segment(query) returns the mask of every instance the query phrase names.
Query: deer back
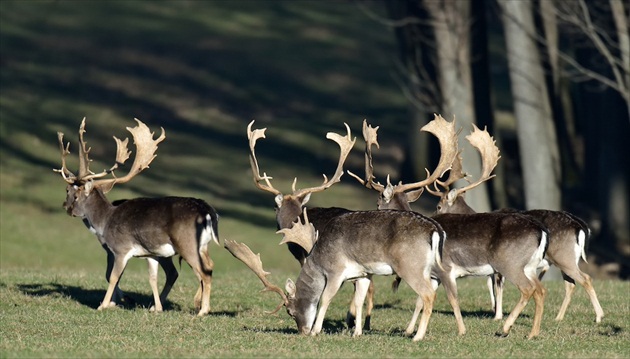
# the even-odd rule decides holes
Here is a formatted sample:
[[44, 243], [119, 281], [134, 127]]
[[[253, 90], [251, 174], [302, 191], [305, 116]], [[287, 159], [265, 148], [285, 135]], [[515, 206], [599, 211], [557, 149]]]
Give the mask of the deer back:
[[[186, 251], [198, 251], [198, 247], [205, 246], [212, 240], [218, 244], [218, 215], [214, 208], [201, 199], [181, 197], [163, 197], [161, 198], [140, 198], [130, 199], [112, 208], [110, 216], [102, 235], [112, 249], [117, 252], [126, 253], [133, 247], [140, 251], [168, 256], [170, 250], [180, 254]], [[184, 240], [187, 238], [197, 238], [197, 241]], [[191, 249], [186, 247], [195, 244]]]
[[[533, 256], [542, 259], [547, 249], [547, 229], [540, 222], [517, 213], [507, 213], [492, 212], [488, 213], [458, 214], [440, 214], [433, 216], [433, 219], [440, 223], [448, 235], [448, 240], [444, 242], [443, 259], [444, 267], [475, 268], [490, 265], [492, 269], [500, 272], [507, 267], [518, 267], [520, 261], [523, 267], [529, 262], [534, 262]], [[470, 273], [473, 274], [482, 275], [485, 273]]]
[[[326, 231], [322, 232], [305, 264], [307, 271], [316, 268], [327, 276], [344, 274], [349, 279], [360, 277], [370, 274], [385, 275], [395, 273], [398, 266], [405, 261], [406, 256], [411, 256], [417, 259], [426, 255], [435, 257], [434, 250], [438, 248], [444, 237], [443, 231], [440, 225], [431, 219], [415, 212], [388, 210], [379, 211], [357, 211], [341, 214], [329, 220]], [[439, 241], [436, 246], [434, 235], [438, 236]]]

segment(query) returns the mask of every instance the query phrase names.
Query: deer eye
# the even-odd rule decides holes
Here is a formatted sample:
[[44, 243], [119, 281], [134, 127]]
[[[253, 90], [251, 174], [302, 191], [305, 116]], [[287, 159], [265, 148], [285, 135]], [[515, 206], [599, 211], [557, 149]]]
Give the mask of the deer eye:
[[437, 205], [437, 210], [440, 211], [442, 210], [442, 206], [441, 205]]

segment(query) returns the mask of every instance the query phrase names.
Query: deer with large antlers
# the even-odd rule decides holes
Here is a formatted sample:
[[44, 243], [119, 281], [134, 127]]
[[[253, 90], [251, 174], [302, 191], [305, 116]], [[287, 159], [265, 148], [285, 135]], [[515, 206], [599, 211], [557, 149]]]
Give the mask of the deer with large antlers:
[[[201, 199], [178, 197], [148, 198], [138, 198], [126, 200], [115, 206], [104, 196], [115, 184], [126, 183], [149, 166], [154, 158], [159, 143], [165, 139], [164, 128], [158, 139], [153, 139], [153, 134], [144, 123], [136, 119], [137, 127], [126, 127], [132, 135], [137, 149], [133, 163], [125, 176], [117, 177], [114, 171], [125, 164], [131, 153], [127, 148], [128, 139], [122, 141], [114, 136], [117, 147], [116, 163], [111, 168], [100, 173], [93, 173], [89, 168], [89, 149], [83, 138], [85, 131], [85, 117], [79, 129], [79, 171], [76, 175], [69, 171], [66, 165], [66, 158], [69, 153], [69, 143], [64, 145], [63, 133], [59, 132], [58, 137], [62, 158], [62, 168], [55, 171], [60, 173], [67, 184], [67, 196], [63, 205], [68, 214], [82, 219], [108, 253], [107, 279], [110, 284], [98, 311], [116, 305], [114, 300], [118, 295], [118, 284], [128, 261], [132, 257], [145, 257], [149, 262], [149, 279], [153, 294], [155, 312], [162, 312], [164, 302], [178, 276], [171, 257], [178, 254], [192, 267], [200, 283], [194, 302], [200, 316], [209, 313], [213, 263], [208, 253], [208, 243], [213, 240], [218, 246], [218, 214], [210, 205]], [[157, 281], [158, 263], [166, 271], [166, 281], [162, 292], [158, 294]], [[112, 178], [104, 178], [111, 174]]]
[[[544, 260], [537, 266], [540, 271], [538, 278], [542, 279], [549, 266], [549, 262], [561, 270], [565, 285], [565, 297], [555, 320], [562, 320], [569, 304], [577, 281], [584, 287], [590, 299], [596, 315], [596, 322], [600, 322], [604, 314], [593, 286], [589, 275], [580, 270], [579, 265], [580, 259], [586, 261], [584, 246], [590, 234], [590, 230], [585, 222], [578, 217], [566, 211], [560, 211], [540, 209], [521, 211], [516, 211], [512, 209], [504, 209], [498, 212], [511, 213], [520, 213], [541, 222], [549, 231], [548, 246]], [[481, 177], [476, 181], [460, 188], [449, 189], [451, 185], [458, 180], [466, 177], [462, 171], [461, 158], [457, 160], [449, 177], [445, 182], [436, 181], [434, 189], [427, 188], [429, 192], [440, 198], [437, 208], [437, 213], [461, 213], [468, 214], [476, 212], [466, 203], [464, 194], [478, 185], [494, 177], [491, 173], [500, 157], [499, 152], [492, 137], [485, 131], [479, 131], [476, 127], [474, 132], [466, 138], [480, 153], [483, 165]], [[501, 273], [497, 273], [488, 279], [492, 305], [495, 312], [495, 319], [499, 320], [503, 318], [502, 303], [502, 297], [504, 278]]]
[[[325, 174], [323, 183], [315, 187], [296, 189], [297, 177], [293, 180], [292, 193], [284, 195], [271, 184], [272, 177], [268, 176], [266, 172], [261, 175], [255, 152], [256, 141], [265, 137], [266, 128], [251, 130], [255, 121], [251, 121], [247, 128], [250, 152], [249, 156], [254, 182], [258, 189], [274, 194], [277, 225], [279, 230], [290, 228], [298, 221], [303, 210], [307, 212], [313, 226], [320, 232], [324, 231], [329, 220], [341, 214], [351, 211], [347, 209], [336, 207], [323, 208], [319, 207], [307, 208], [305, 206], [313, 193], [324, 191], [340, 181], [343, 171], [343, 165], [356, 140], [352, 139], [350, 129], [346, 123], [347, 135], [343, 136], [330, 131], [326, 137], [339, 145], [340, 149], [339, 161], [335, 172], [329, 180]], [[302, 267], [309, 252], [304, 247], [289, 240], [286, 244], [291, 253]], [[366, 318], [364, 328], [370, 330], [370, 321], [373, 304], [374, 287], [372, 282], [368, 288]], [[352, 303], [346, 320], [349, 327], [353, 325], [356, 309]]]
[[[442, 254], [442, 267], [433, 266], [432, 275], [435, 285], [443, 284], [456, 319], [459, 334], [463, 335], [466, 331], [462, 318], [457, 297], [456, 278], [467, 276], [485, 276], [495, 273], [501, 273], [518, 287], [521, 292], [521, 299], [510, 314], [503, 327], [502, 335], [507, 335], [518, 316], [533, 295], [536, 305], [535, 316], [529, 338], [539, 335], [542, 317], [545, 292], [536, 275], [536, 268], [542, 259], [547, 247], [547, 233], [545, 228], [538, 222], [520, 214], [494, 213], [481, 214], [441, 214], [433, 217], [444, 229], [447, 235]], [[411, 210], [410, 203], [418, 199], [424, 189], [400, 183], [394, 187], [388, 182], [386, 187], [374, 181], [370, 146], [376, 144], [376, 130], [364, 122], [364, 135], [366, 139], [366, 180], [355, 177], [365, 186], [380, 193], [377, 206], [381, 210], [386, 209]], [[446, 130], [448, 142], [441, 143], [441, 150], [448, 152], [450, 175], [461, 172], [461, 161], [457, 146], [457, 137], [454, 121], [450, 123], [436, 114], [433, 124]], [[426, 188], [435, 182], [439, 183], [439, 179], [433, 177], [430, 183], [422, 183]], [[492, 169], [484, 162], [484, 174], [489, 175]], [[443, 152], [440, 163], [445, 159]]]
[[245, 263], [262, 281], [266, 290], [278, 293], [282, 298], [282, 302], [275, 311], [285, 306], [289, 315], [296, 321], [298, 331], [302, 334], [316, 335], [321, 332], [326, 311], [332, 299], [345, 280], [354, 280], [356, 284], [353, 302], [356, 309], [356, 323], [353, 336], [361, 335], [362, 306], [373, 275], [397, 275], [404, 279], [418, 295], [415, 310], [406, 331], [408, 335], [413, 334], [416, 322], [422, 309], [422, 316], [413, 340], [417, 341], [424, 338], [433, 307], [435, 293], [430, 280], [430, 273], [434, 263], [440, 263], [440, 250], [445, 239], [443, 230], [436, 222], [418, 213], [395, 211], [358, 211], [342, 214], [330, 219], [324, 232], [319, 232], [310, 224], [306, 212], [303, 224], [298, 220], [293, 227], [280, 230], [284, 237], [283, 242], [298, 242], [308, 253], [296, 282], [288, 279], [285, 286], [286, 292], [268, 281], [259, 256], [254, 254], [245, 244], [224, 240], [226, 248], [238, 259]]

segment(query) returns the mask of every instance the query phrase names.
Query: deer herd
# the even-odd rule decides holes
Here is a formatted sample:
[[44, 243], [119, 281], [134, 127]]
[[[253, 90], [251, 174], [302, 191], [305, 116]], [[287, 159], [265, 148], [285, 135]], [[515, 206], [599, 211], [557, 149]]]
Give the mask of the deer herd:
[[[565, 297], [555, 320], [562, 320], [569, 305], [576, 281], [584, 287], [594, 308], [597, 322], [601, 321], [603, 312], [589, 276], [578, 268], [579, 260], [586, 260], [584, 246], [591, 232], [585, 222], [569, 212], [539, 209], [524, 211], [505, 209], [478, 214], [464, 200], [465, 193], [490, 179], [500, 157], [494, 140], [485, 129], [481, 131], [475, 125], [466, 139], [480, 154], [482, 161], [481, 176], [462, 187], [450, 189], [459, 179], [465, 179], [455, 123], [437, 115], [420, 130], [435, 136], [439, 142], [441, 156], [435, 169], [419, 182], [393, 185], [388, 175], [385, 186], [377, 181], [374, 174], [372, 146], [379, 148], [376, 129], [364, 121], [362, 130], [365, 143], [365, 179], [349, 172], [362, 186], [377, 192], [377, 210], [354, 210], [336, 207], [318, 208], [306, 206], [312, 194], [326, 190], [342, 179], [344, 163], [355, 144], [349, 125], [345, 124], [347, 134], [328, 133], [327, 137], [341, 148], [337, 167], [330, 180], [325, 174], [322, 185], [296, 190], [297, 178], [293, 181], [292, 192], [285, 195], [272, 185], [272, 178], [260, 169], [255, 150], [256, 142], [265, 137], [265, 129], [252, 129], [254, 120], [247, 127], [250, 163], [255, 187], [274, 195], [278, 234], [302, 268], [296, 280], [287, 279], [284, 290], [269, 281], [260, 258], [246, 244], [224, 239], [224, 248], [252, 270], [267, 290], [278, 294], [282, 300], [273, 313], [284, 307], [296, 323], [298, 333], [315, 335], [321, 332], [328, 306], [344, 282], [351, 281], [355, 289], [346, 319], [348, 328], [354, 327], [353, 337], [370, 328], [375, 291], [372, 277], [395, 275], [394, 290], [403, 279], [418, 296], [413, 314], [405, 331], [415, 342], [425, 337], [439, 284], [443, 285], [461, 336], [466, 332], [459, 305], [456, 279], [465, 276], [487, 276], [495, 319], [502, 319], [502, 291], [505, 278], [520, 290], [520, 298], [507, 318], [499, 335], [506, 336], [532, 296], [536, 308], [528, 338], [539, 336], [546, 292], [540, 280], [552, 263], [559, 268], [565, 283]], [[107, 254], [106, 280], [110, 283], [98, 310], [116, 306], [125, 297], [118, 284], [129, 259], [136, 256], [147, 259], [154, 304], [150, 310], [159, 312], [179, 275], [172, 259], [177, 254], [191, 266], [200, 284], [193, 301], [199, 317], [208, 314], [214, 264], [207, 250], [211, 240], [220, 246], [217, 210], [201, 199], [181, 197], [140, 198], [111, 202], [105, 196], [115, 184], [127, 182], [148, 167], [156, 155], [158, 144], [166, 138], [164, 128], [157, 139], [144, 123], [136, 119], [137, 126], [127, 129], [133, 137], [136, 153], [127, 174], [119, 178], [115, 172], [131, 157], [127, 142], [114, 137], [117, 147], [115, 165], [99, 173], [90, 171], [89, 148], [84, 140], [85, 122], [83, 118], [79, 131], [79, 168], [76, 176], [65, 165], [71, 144], [64, 142], [63, 133], [58, 133], [62, 167], [56, 170], [67, 183], [64, 208], [69, 215], [81, 218], [90, 231], [94, 233]], [[439, 198], [434, 216], [427, 216], [412, 210], [410, 203], [417, 201], [425, 191]], [[158, 293], [158, 265], [165, 271], [166, 279], [162, 291]], [[363, 305], [367, 298], [366, 313], [363, 324]]]

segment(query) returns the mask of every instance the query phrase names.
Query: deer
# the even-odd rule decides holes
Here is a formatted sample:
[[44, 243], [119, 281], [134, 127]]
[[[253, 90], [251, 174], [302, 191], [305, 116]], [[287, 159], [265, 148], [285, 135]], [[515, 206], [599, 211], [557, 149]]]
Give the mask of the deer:
[[[519, 213], [530, 217], [541, 222], [549, 231], [548, 247], [545, 257], [538, 267], [540, 271], [538, 277], [541, 281], [551, 263], [561, 270], [565, 285], [565, 296], [555, 320], [559, 321], [563, 320], [574, 290], [576, 281], [582, 285], [588, 294], [596, 315], [595, 322], [600, 323], [604, 313], [593, 286], [591, 277], [579, 268], [580, 259], [586, 262], [585, 244], [589, 237], [591, 232], [586, 222], [569, 212], [556, 210], [538, 209], [519, 211], [512, 209], [502, 209], [498, 212], [511, 213]], [[429, 192], [440, 198], [437, 207], [437, 213], [463, 213], [468, 214], [476, 212], [465, 202], [465, 192], [494, 177], [486, 176], [475, 183], [461, 188], [450, 189], [451, 185], [458, 180], [466, 177], [460, 163], [445, 182], [435, 181], [443, 190], [439, 190], [435, 185], [433, 190], [428, 188]], [[502, 292], [505, 278], [499, 273], [488, 278], [491, 302], [495, 315], [494, 319], [499, 320], [503, 318], [502, 303]], [[478, 135], [469, 139], [480, 152], [483, 157], [498, 158], [498, 150], [492, 137], [485, 131], [479, 131]], [[493, 169], [487, 168], [483, 173], [488, 173]], [[496, 161], [492, 167], [496, 166]]]
[[266, 276], [270, 274], [263, 269], [260, 253], [255, 255], [246, 244], [224, 239], [224, 247], [253, 271], [265, 286], [265, 290], [278, 293], [283, 300], [272, 313], [276, 312], [284, 306], [288, 314], [295, 320], [299, 334], [316, 335], [322, 331], [324, 317], [332, 299], [344, 281], [355, 280], [355, 294], [353, 300], [356, 311], [356, 322], [353, 337], [362, 335], [361, 323], [363, 303], [373, 275], [399, 275], [418, 295], [414, 312], [405, 333], [412, 336], [421, 309], [422, 315], [413, 342], [424, 338], [432, 311], [435, 294], [429, 274], [435, 262], [440, 263], [440, 250], [445, 240], [444, 232], [437, 222], [418, 213], [395, 211], [355, 211], [344, 213], [330, 219], [324, 231], [320, 232], [308, 221], [307, 211], [304, 209], [304, 224], [299, 220], [290, 228], [281, 229], [278, 233], [285, 234], [282, 243], [297, 243], [308, 253], [296, 281], [286, 280], [285, 291], [269, 281]]
[[[254, 183], [257, 188], [274, 195], [277, 229], [280, 230], [292, 227], [299, 219], [305, 209], [311, 219], [311, 223], [318, 232], [324, 231], [329, 220], [337, 216], [352, 211], [344, 208], [334, 207], [323, 208], [319, 207], [309, 208], [305, 207], [312, 194], [323, 191], [339, 182], [344, 172], [343, 165], [357, 139], [352, 139], [350, 127], [344, 123], [347, 131], [346, 137], [332, 132], [327, 133], [326, 138], [337, 143], [340, 149], [340, 153], [336, 171], [330, 179], [324, 174], [324, 181], [320, 186], [296, 189], [297, 177], [293, 180], [292, 193], [285, 195], [271, 184], [272, 177], [268, 176], [266, 172], [261, 175], [255, 151], [255, 147], [258, 140], [266, 137], [265, 132], [268, 128], [252, 129], [255, 121], [251, 121], [248, 125], [247, 130], [250, 151], [249, 156]], [[302, 267], [309, 253], [300, 245], [288, 240], [287, 245], [290, 252]], [[365, 330], [370, 330], [370, 321], [373, 304], [374, 287], [372, 283], [368, 288], [367, 305], [367, 316], [365, 322]], [[355, 311], [354, 304], [351, 304], [346, 321], [350, 328], [354, 323]]]
[[[535, 313], [532, 328], [528, 336], [530, 339], [539, 335], [543, 312], [546, 292], [536, 275], [536, 269], [543, 258], [547, 249], [548, 239], [547, 229], [541, 223], [521, 214], [509, 213], [471, 213], [467, 214], [438, 214], [431, 217], [442, 226], [447, 235], [442, 254], [442, 267], [434, 266], [432, 272], [432, 279], [436, 288], [442, 283], [456, 320], [459, 335], [464, 335], [466, 331], [458, 302], [456, 279], [465, 276], [486, 276], [496, 273], [500, 273], [519, 288], [521, 297], [504, 324], [499, 336], [507, 336], [515, 321], [532, 296], [535, 302]], [[401, 183], [392, 186], [388, 178], [386, 187], [375, 180], [370, 147], [377, 144], [376, 132], [379, 127], [373, 128], [364, 121], [364, 133], [370, 134], [366, 139], [366, 172], [364, 180], [353, 174], [351, 175], [367, 188], [375, 190], [380, 194], [376, 203], [379, 210], [395, 210], [412, 211], [410, 204], [419, 198], [424, 189], [410, 188]], [[436, 114], [434, 121], [450, 129], [452, 149], [455, 153], [448, 174], [461, 173], [461, 154], [457, 148], [457, 134], [454, 130], [455, 121], [449, 122]], [[498, 152], [493, 152], [488, 147], [478, 147], [479, 151], [488, 155], [484, 158], [482, 178], [489, 177], [494, 167], [490, 165], [498, 160]], [[472, 142], [479, 136], [479, 131], [472, 135]], [[397, 288], [398, 279], [392, 287]], [[439, 179], [435, 179], [433, 183], [439, 183]], [[478, 184], [472, 183], [470, 187]]]
[[[148, 259], [149, 280], [153, 295], [154, 304], [152, 310], [161, 312], [165, 301], [178, 275], [171, 258], [177, 254], [191, 266], [200, 283], [194, 301], [199, 317], [209, 313], [212, 276], [214, 264], [208, 253], [208, 245], [211, 240], [218, 245], [218, 212], [202, 199], [181, 197], [141, 198], [128, 199], [114, 205], [105, 196], [115, 185], [128, 182], [149, 166], [156, 156], [157, 147], [165, 138], [165, 132], [162, 127], [160, 137], [154, 140], [154, 134], [141, 120], [135, 119], [137, 126], [126, 128], [132, 135], [136, 148], [135, 158], [128, 173], [121, 177], [116, 176], [115, 170], [125, 165], [131, 154], [128, 148], [128, 137], [123, 141], [114, 136], [117, 147], [115, 165], [97, 174], [90, 170], [89, 148], [84, 139], [85, 117], [79, 128], [79, 169], [76, 175], [67, 168], [66, 158], [70, 153], [70, 143], [64, 144], [63, 133], [58, 131], [58, 138], [61, 154], [61, 168], [53, 171], [60, 173], [66, 184], [66, 199], [63, 206], [69, 216], [81, 218], [85, 224], [95, 235], [108, 254], [107, 279], [109, 283], [104, 299], [97, 309], [102, 310], [116, 306], [116, 301], [111, 301], [121, 294], [118, 288], [119, 281], [130, 258], [139, 257]], [[166, 281], [162, 292], [158, 294], [157, 279], [158, 264], [162, 266], [166, 274]]]

